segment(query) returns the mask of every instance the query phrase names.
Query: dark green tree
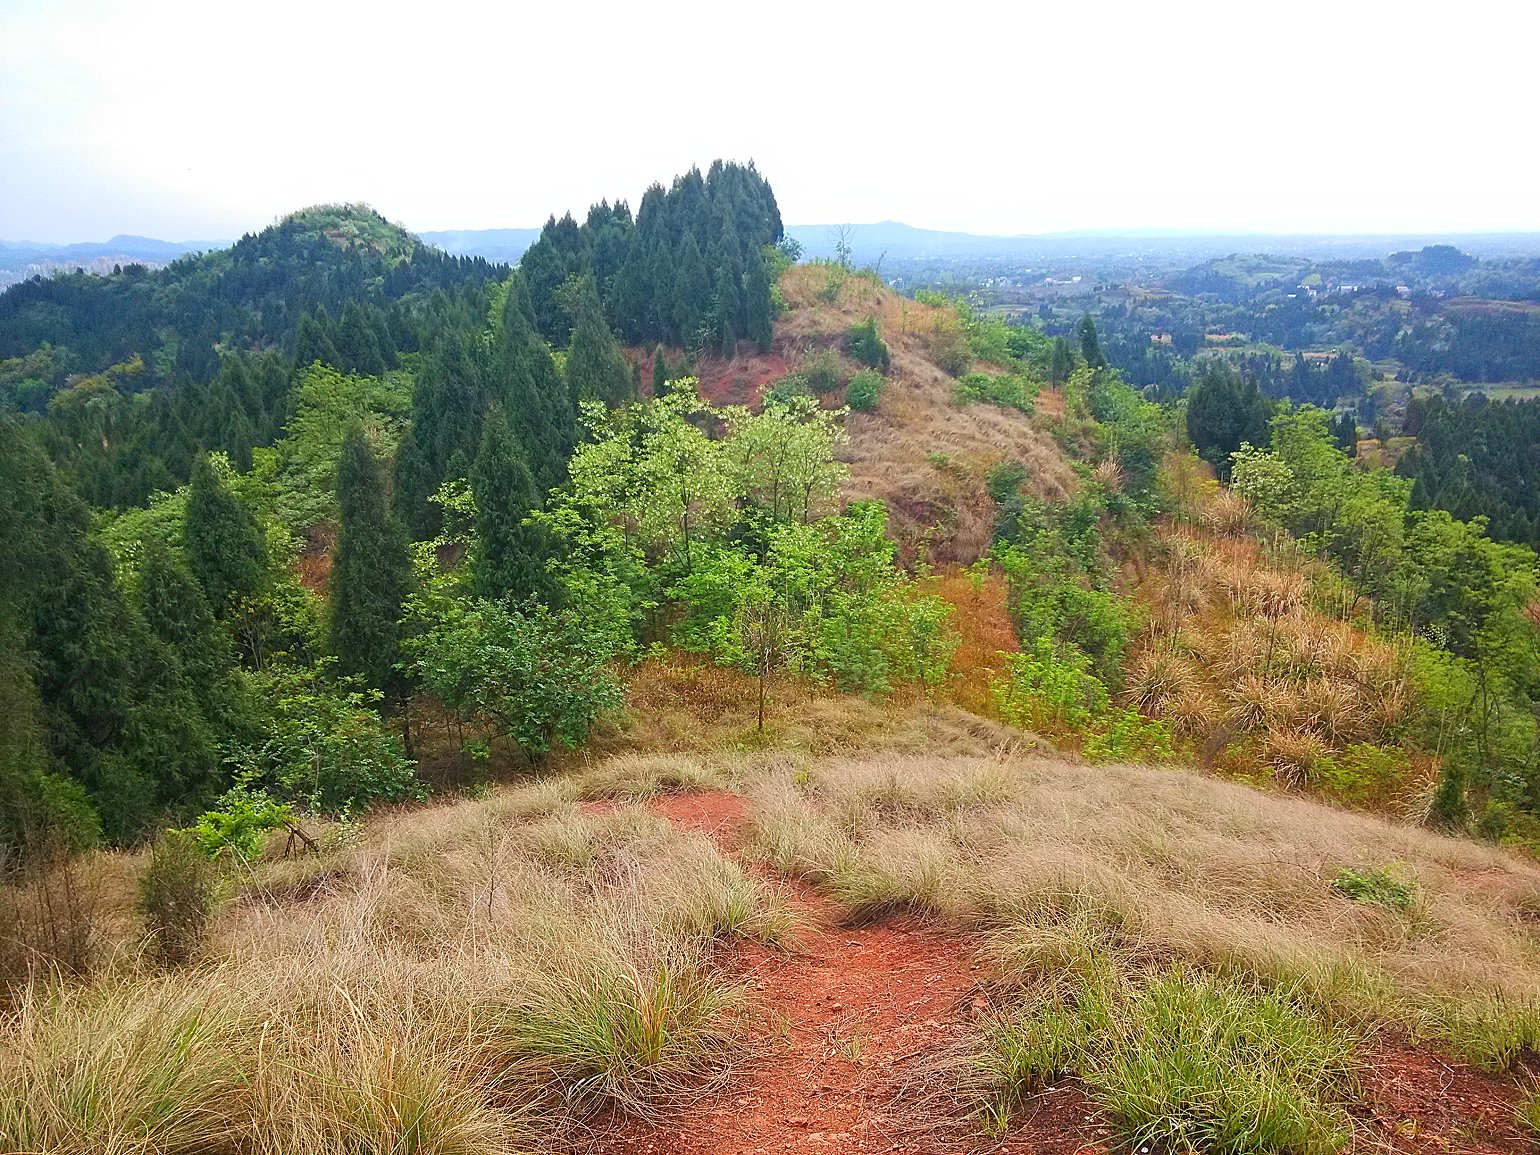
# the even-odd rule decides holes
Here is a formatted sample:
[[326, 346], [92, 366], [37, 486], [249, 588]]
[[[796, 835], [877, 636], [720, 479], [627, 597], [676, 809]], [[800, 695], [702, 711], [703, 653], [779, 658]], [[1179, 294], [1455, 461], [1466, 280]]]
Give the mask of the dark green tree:
[[1090, 314], [1083, 315], [1078, 331], [1081, 356], [1089, 368], [1096, 370], [1103, 368], [1107, 363], [1100, 346], [1095, 323]]
[[1239, 374], [1229, 363], [1219, 358], [1210, 358], [1205, 362], [1202, 375], [1187, 395], [1186, 425], [1189, 438], [1200, 457], [1212, 465], [1221, 479], [1228, 480], [1231, 466], [1231, 455], [1245, 443], [1264, 448], [1269, 442], [1272, 405], [1260, 392], [1254, 382], [1243, 382]]
[[545, 564], [550, 550], [544, 532], [525, 521], [540, 506], [538, 492], [519, 443], [500, 406], [494, 406], [484, 425], [481, 446], [470, 475], [475, 508], [475, 539], [471, 564], [477, 596], [522, 601], [534, 595], [548, 600], [552, 591]]
[[763, 254], [755, 250], [746, 260], [744, 292], [744, 308], [747, 324], [747, 335], [761, 353], [769, 351], [773, 337], [774, 302], [770, 278]]
[[1069, 341], [1062, 336], [1053, 339], [1049, 373], [1049, 379], [1052, 384], [1061, 385], [1067, 382], [1074, 368], [1074, 355]]
[[703, 321], [709, 317], [713, 303], [713, 292], [711, 275], [694, 234], [686, 233], [680, 246], [675, 268], [670, 305], [670, 316], [673, 334], [677, 343], [687, 348], [694, 348], [698, 340]]
[[668, 378], [667, 366], [663, 348], [660, 344], [655, 349], [652, 365], [652, 395], [656, 398], [664, 395]]
[[593, 278], [585, 276], [571, 283], [568, 295], [573, 321], [566, 364], [568, 385], [574, 405], [578, 400], [600, 400], [611, 406], [620, 405], [633, 397], [631, 370], [605, 319]]
[[225, 618], [240, 599], [256, 596], [265, 582], [268, 562], [262, 532], [254, 515], [228, 487], [206, 453], [194, 462], [184, 524], [184, 543], [190, 565], [217, 617]]
[[331, 575], [332, 603], [331, 640], [340, 670], [385, 693], [388, 702], [398, 697], [400, 686], [395, 667], [399, 660], [400, 620], [411, 577], [411, 563], [405, 536], [388, 506], [385, 475], [361, 427], [353, 427], [344, 438], [338, 469], [338, 490], [341, 524]]

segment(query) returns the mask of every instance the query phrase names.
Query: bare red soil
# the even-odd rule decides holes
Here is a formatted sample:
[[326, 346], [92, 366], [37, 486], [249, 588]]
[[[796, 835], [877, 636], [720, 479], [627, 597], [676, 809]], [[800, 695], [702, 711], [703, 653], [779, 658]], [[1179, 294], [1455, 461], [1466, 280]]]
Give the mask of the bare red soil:
[[1363, 1085], [1371, 1110], [1360, 1121], [1389, 1151], [1412, 1153], [1459, 1152], [1463, 1155], [1493, 1155], [1536, 1151], [1536, 1145], [1518, 1132], [1515, 1119], [1515, 1090], [1511, 1082], [1496, 1078], [1403, 1043], [1386, 1041], [1366, 1057]]
[[[596, 1128], [585, 1150], [595, 1155], [759, 1155], [783, 1151], [827, 1155], [1107, 1155], [1110, 1132], [1074, 1080], [1065, 1080], [1019, 1105], [1010, 1136], [991, 1140], [974, 1120], [959, 1117], [955, 1094], [938, 1082], [937, 1058], [966, 1038], [972, 1019], [987, 1006], [980, 984], [985, 977], [966, 940], [903, 914], [873, 923], [853, 924], [848, 911], [804, 882], [778, 879], [807, 928], [792, 952], [751, 945], [738, 946], [723, 964], [752, 988], [759, 1011], [753, 1049], [758, 1059], [735, 1074], [725, 1089], [678, 1114], [652, 1123], [624, 1118]], [[1511, 1155], [1536, 1149], [1515, 1128], [1515, 1085], [1398, 1042], [1384, 1041], [1368, 1056], [1363, 1076], [1365, 1108], [1358, 1112], [1358, 1134], [1352, 1149], [1423, 1155]], [[749, 819], [746, 800], [727, 791], [661, 795], [649, 808], [683, 828], [703, 832], [730, 854], [741, 848]], [[588, 809], [609, 810], [615, 803], [598, 802]]]
[[[638, 1152], [719, 1155], [779, 1152], [861, 1153], [1005, 1151], [1062, 1155], [1103, 1150], [1083, 1140], [1098, 1133], [1084, 1097], [1071, 1086], [1038, 1098], [1024, 1113], [1025, 1129], [1004, 1145], [988, 1138], [974, 1124], [954, 1117], [946, 1096], [928, 1096], [924, 1061], [960, 1040], [970, 1018], [987, 1005], [979, 987], [981, 971], [966, 942], [905, 915], [860, 925], [851, 924], [848, 911], [806, 884], [785, 881], [791, 904], [807, 926], [793, 952], [744, 945], [727, 964], [751, 988], [759, 1008], [754, 1049], [760, 1059], [740, 1072], [720, 1094], [673, 1118], [651, 1124], [628, 1121], [598, 1132], [590, 1149], [596, 1153]], [[682, 827], [703, 832], [729, 853], [740, 847], [748, 818], [744, 799], [725, 792], [662, 795], [650, 808]]]

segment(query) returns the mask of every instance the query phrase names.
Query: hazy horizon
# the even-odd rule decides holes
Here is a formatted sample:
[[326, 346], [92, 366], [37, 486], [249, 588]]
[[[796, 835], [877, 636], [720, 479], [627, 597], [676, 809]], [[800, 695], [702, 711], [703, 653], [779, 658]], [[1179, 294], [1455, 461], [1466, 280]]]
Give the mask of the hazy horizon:
[[929, 229], [1004, 236], [1157, 230], [1184, 235], [1438, 235], [1540, 231], [1540, 201], [1531, 194], [1540, 164], [1517, 136], [1537, 16], [1479, 0], [1452, 17], [1378, 4], [1298, 4], [1286, 16], [1196, 0], [1157, 10], [1117, 3], [1096, 15], [986, 3], [951, 21], [926, 21], [790, 0], [769, 24], [752, 12], [678, 0], [649, 10], [599, 3], [577, 22], [548, 7], [488, 11], [466, 0], [448, 0], [404, 25], [361, 3], [278, 0], [259, 8], [158, 0], [131, 7], [104, 0], [10, 0], [0, 19], [0, 236], [49, 244], [120, 235], [230, 240], [310, 204], [363, 201], [417, 232], [530, 227], [603, 198], [637, 203], [647, 185], [718, 157], [754, 161], [775, 189], [786, 221], [901, 221]]

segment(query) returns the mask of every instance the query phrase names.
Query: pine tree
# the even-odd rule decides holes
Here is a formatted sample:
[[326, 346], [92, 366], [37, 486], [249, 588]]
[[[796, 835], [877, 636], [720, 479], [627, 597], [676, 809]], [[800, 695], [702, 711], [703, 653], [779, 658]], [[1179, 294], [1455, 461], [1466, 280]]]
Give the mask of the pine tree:
[[217, 622], [201, 587], [177, 556], [156, 538], [147, 538], [141, 548], [136, 585], [137, 607], [151, 633], [174, 652], [206, 718], [221, 729], [235, 724], [237, 690], [233, 682], [235, 660], [229, 636]]
[[747, 334], [762, 354], [769, 351], [773, 337], [774, 304], [770, 279], [763, 255], [757, 252], [750, 255], [746, 262], [744, 311], [746, 315]]
[[613, 407], [631, 399], [633, 394], [630, 368], [605, 319], [592, 277], [585, 276], [575, 284], [569, 296], [574, 320], [566, 362], [569, 390], [574, 404], [579, 400], [600, 400]]
[[516, 435], [539, 492], [549, 491], [566, 479], [566, 462], [576, 441], [576, 417], [566, 385], [559, 377], [548, 345], [536, 330], [529, 295], [520, 276], [515, 275], [509, 289], [497, 337], [489, 362], [488, 392], [504, 405], [506, 420]]
[[1107, 363], [1100, 346], [1095, 324], [1090, 314], [1084, 315], [1079, 327], [1079, 339], [1082, 357], [1088, 367], [1094, 370], [1102, 369]]
[[331, 643], [342, 672], [357, 676], [367, 685], [394, 698], [401, 682], [395, 668], [399, 655], [399, 622], [410, 582], [411, 564], [405, 536], [390, 511], [387, 499], [385, 475], [361, 427], [353, 427], [344, 438], [338, 469], [338, 495], [342, 521], [331, 576], [332, 600]]
[[668, 379], [667, 366], [663, 348], [660, 344], [655, 349], [652, 365], [652, 396], [656, 398], [664, 395], [666, 391], [666, 384]]
[[183, 532], [188, 561], [217, 617], [228, 616], [238, 599], [256, 596], [264, 582], [267, 570], [267, 558], [262, 532], [253, 514], [228, 487], [206, 453], [198, 457], [193, 466]]
[[538, 492], [529, 466], [501, 407], [495, 405], [484, 423], [482, 443], [470, 475], [475, 508], [475, 543], [471, 566], [478, 596], [522, 600], [534, 595], [549, 599], [552, 587], [544, 566], [549, 550], [543, 533], [535, 526], [523, 523], [539, 505]]

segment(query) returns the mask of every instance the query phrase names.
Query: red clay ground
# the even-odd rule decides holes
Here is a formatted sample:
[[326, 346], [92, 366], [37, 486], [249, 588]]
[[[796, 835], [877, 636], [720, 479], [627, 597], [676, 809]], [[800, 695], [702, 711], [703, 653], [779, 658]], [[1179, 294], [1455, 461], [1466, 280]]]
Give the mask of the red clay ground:
[[[804, 883], [778, 879], [807, 928], [797, 950], [786, 954], [754, 945], [737, 948], [726, 964], [751, 987], [761, 1011], [754, 1048], [760, 1060], [736, 1074], [724, 1090], [676, 1116], [651, 1124], [622, 1119], [591, 1133], [590, 1155], [759, 1155], [785, 1151], [823, 1155], [1106, 1155], [1109, 1133], [1074, 1080], [1066, 1080], [1021, 1105], [1009, 1137], [992, 1141], [971, 1121], [957, 1118], [949, 1095], [927, 1073], [927, 1062], [966, 1038], [971, 1018], [986, 1006], [979, 984], [984, 977], [966, 941], [905, 915], [866, 925], [848, 925], [848, 911]], [[1536, 1150], [1514, 1126], [1514, 1086], [1403, 1044], [1385, 1041], [1367, 1056], [1355, 1149], [1421, 1155], [1509, 1155]], [[660, 796], [649, 807], [681, 827], [703, 832], [730, 855], [741, 847], [748, 817], [745, 799], [722, 791]]]
[[[650, 1126], [632, 1121], [598, 1133], [590, 1150], [596, 1154], [741, 1155], [777, 1152], [860, 1153], [1005, 1151], [1065, 1155], [1103, 1150], [1082, 1140], [1098, 1134], [1084, 1098], [1071, 1087], [1046, 1095], [1024, 1113], [1025, 1129], [1005, 1145], [991, 1140], [970, 1124], [926, 1107], [921, 1060], [959, 1041], [969, 1018], [986, 1004], [979, 990], [980, 970], [966, 942], [906, 916], [858, 926], [847, 924], [847, 911], [804, 883], [785, 882], [791, 904], [808, 928], [790, 954], [750, 945], [737, 950], [730, 966], [752, 989], [761, 1011], [755, 1048], [762, 1060], [742, 1071], [721, 1093], [676, 1117]], [[650, 807], [682, 827], [705, 833], [731, 854], [740, 846], [747, 819], [745, 800], [725, 792], [662, 795]]]

